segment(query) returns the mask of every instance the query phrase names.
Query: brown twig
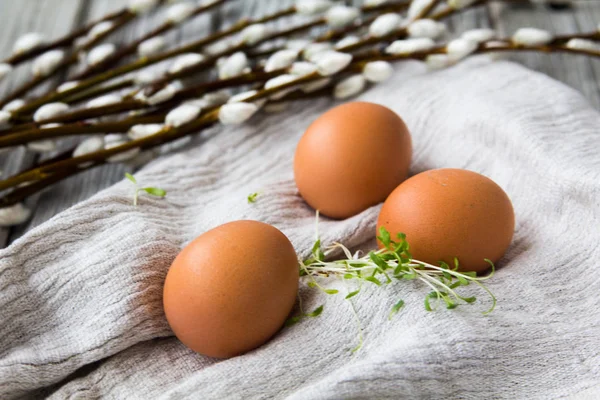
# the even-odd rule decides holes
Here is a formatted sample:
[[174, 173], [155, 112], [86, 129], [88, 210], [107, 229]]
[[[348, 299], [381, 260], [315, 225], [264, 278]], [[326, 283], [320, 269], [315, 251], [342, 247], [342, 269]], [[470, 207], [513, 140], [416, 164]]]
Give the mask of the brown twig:
[[115, 31], [124, 26], [135, 18], [135, 14], [128, 13], [119, 18], [111, 28], [87, 42], [59, 63], [51, 74], [31, 77], [33, 78], [17, 88], [0, 101], [0, 108], [13, 100], [21, 97], [44, 82], [50, 79], [56, 74], [66, 69], [70, 66], [76, 64], [79, 60], [79, 55], [92, 48], [106, 37]]
[[[171, 21], [167, 21], [129, 44], [119, 49], [119, 50], [102, 62], [96, 65], [87, 67], [87, 68], [71, 77], [72, 80], [79, 80], [86, 79], [116, 64], [122, 59], [131, 54], [135, 54], [140, 44], [149, 39], [156, 37], [173, 29], [180, 24]], [[207, 12], [217, 7], [230, 0], [216, 0], [206, 5], [198, 5], [186, 20], [188, 20]]]
[[[16, 175], [7, 179], [0, 181], [0, 191], [23, 183], [42, 180], [50, 177], [54, 174], [66, 170], [74, 168], [81, 170], [81, 166], [89, 162], [104, 162], [113, 155], [119, 154], [132, 149], [138, 148], [142, 150], [172, 141], [197, 131], [199, 129], [216, 122], [218, 118], [220, 107], [215, 108], [215, 109], [208, 111], [196, 120], [180, 127], [165, 127], [161, 132], [144, 138], [131, 141], [119, 146], [109, 149], [102, 150], [89, 154], [60, 161], [39, 167]], [[274, 88], [261, 90], [256, 95], [249, 97], [246, 101], [250, 102], [266, 98], [274, 94], [292, 87], [317, 80], [322, 78], [319, 74], [315, 73]], [[0, 198], [0, 205], [8, 205]]]
[[[147, 89], [147, 94], [152, 94], [164, 87], [169, 81], [189, 76], [213, 66], [220, 57], [231, 54], [237, 51], [245, 50], [248, 46], [241, 42], [239, 45], [232, 47], [204, 60], [204, 61], [158, 80]], [[324, 18], [320, 18], [301, 25], [277, 32], [272, 33], [254, 45], [255, 46], [266, 41], [272, 40], [279, 37], [289, 36], [300, 31], [306, 30], [325, 22]], [[402, 28], [382, 38], [377, 38], [368, 36], [356, 44], [339, 49], [339, 51], [351, 51], [386, 39], [391, 40], [405, 37], [407, 33], [406, 28]], [[132, 108], [127, 108], [124, 106], [122, 110], [117, 106], [106, 109], [114, 113], [143, 108], [143, 103], [139, 103]], [[57, 122], [74, 121], [69, 113], [64, 116], [44, 122], [46, 123]], [[438, 19], [445, 18], [457, 10], [452, 9], [451, 13], [446, 10], [439, 12], [432, 16], [433, 19]], [[259, 21], [263, 22], [290, 13], [294, 9], [289, 9], [274, 15], [263, 18]], [[380, 7], [376, 9], [386, 12], [390, 10], [390, 7], [404, 7], [405, 3], [390, 5], [386, 8]], [[92, 112], [84, 112], [75, 114], [81, 118], [98, 116]], [[474, 6], [485, 3], [486, 0], [481, 0], [472, 5]], [[373, 8], [363, 8], [363, 11], [368, 11]], [[348, 31], [345, 27], [341, 29]], [[374, 16], [367, 21], [374, 19]]]
[[[156, 63], [183, 53], [193, 51], [233, 34], [252, 24], [269, 22], [296, 12], [295, 7], [291, 7], [277, 12], [268, 16], [254, 20], [242, 20], [229, 29], [193, 43], [171, 52], [165, 52], [162, 56], [150, 57], [146, 60], [140, 60], [111, 72], [94, 77], [79, 83], [77, 87], [59, 94], [50, 94], [23, 107], [20, 112], [24, 113], [32, 111], [43, 103], [61, 100], [67, 96], [127, 73]], [[325, 19], [321, 18], [312, 22], [273, 34], [262, 41], [270, 40], [300, 32], [325, 23]], [[362, 8], [362, 12], [379, 12], [402, 11], [408, 7], [409, 2], [400, 2]], [[365, 26], [366, 22], [356, 27], [343, 28], [329, 33], [328, 36], [317, 39], [322, 41], [339, 37], [361, 26]], [[236, 51], [244, 50], [247, 46], [242, 44], [212, 58], [216, 59], [221, 56], [231, 54]], [[157, 87], [163, 86], [168, 79], [165, 78], [150, 89], [149, 93], [155, 92]], [[194, 67], [202, 67], [211, 66], [208, 60]], [[119, 87], [125, 87], [125, 82], [121, 82]], [[134, 85], [134, 80], [130, 80], [126, 82]], [[366, 21], [370, 23], [375, 18], [371, 18]], [[99, 93], [107, 92], [104, 90]], [[170, 79], [178, 79], [174, 77]]]
[[424, 18], [427, 16], [440, 4], [441, 0], [431, 0], [429, 4], [422, 9], [413, 19], [413, 21], [419, 19]]
[[164, 77], [157, 80], [149, 85], [145, 90], [145, 94], [149, 96], [157, 92], [164, 87], [171, 81], [185, 77], [191, 76], [197, 73], [202, 72], [215, 65], [218, 59], [259, 45], [265, 42], [278, 38], [292, 35], [299, 32], [305, 31], [323, 23], [322, 18], [293, 27], [276, 32], [266, 36], [252, 45], [249, 45], [243, 42], [237, 45], [224, 50], [210, 57], [195, 65], [184, 68], [179, 72], [168, 74]]
[[128, 15], [135, 15], [127, 9], [124, 9], [108, 14], [97, 20], [88, 23], [80, 28], [75, 30], [63, 37], [51, 42], [35, 48], [29, 51], [22, 53], [13, 55], [1, 62], [15, 66], [19, 64], [51, 50], [72, 45], [79, 37], [85, 36], [90, 29], [99, 23], [109, 21], [127, 16]]
[[[218, 121], [219, 107], [205, 111], [201, 117], [196, 120], [177, 128], [166, 126], [161, 132], [145, 138], [131, 141], [117, 147], [88, 154], [84, 156], [60, 158], [37, 166], [0, 182], [0, 190], [12, 188], [29, 182], [31, 184], [16, 189], [0, 199], [0, 206], [8, 206], [16, 203], [28, 196], [56, 182], [90, 168], [105, 164], [110, 157], [136, 148], [145, 149], [164, 144], [195, 132]], [[556, 36], [552, 42], [545, 46], [525, 46], [512, 44], [510, 39], [495, 40], [493, 45], [486, 43], [481, 44], [474, 54], [503, 51], [565, 52], [600, 57], [600, 51], [567, 48], [565, 44], [571, 39], [580, 38], [599, 40], [600, 35], [597, 31], [588, 34]], [[430, 55], [446, 53], [446, 46], [440, 46], [428, 51], [399, 55], [387, 55], [380, 49], [374, 49], [354, 56], [352, 64], [338, 73], [336, 77], [351, 71], [360, 71], [367, 62], [378, 60], [393, 61], [411, 59], [424, 60]], [[134, 122], [138, 123], [143, 118], [158, 122], [163, 120], [165, 112], [158, 110], [155, 115], [130, 118], [114, 123], [89, 125], [75, 124], [67, 125], [57, 128], [38, 130], [36, 139], [40, 139], [39, 133], [55, 133], [59, 136], [65, 136], [65, 131], [72, 132], [76, 130], [80, 135], [86, 129], [92, 131], [102, 125], [107, 129], [103, 131], [125, 132]], [[255, 95], [243, 101], [250, 102], [269, 97], [274, 93], [323, 78], [319, 74], [315, 73], [280, 86], [269, 89], [262, 89]], [[245, 76], [231, 78], [229, 84], [246, 84], [254, 82], [262, 82], [272, 76], [255, 70], [254, 81]], [[379, 42], [401, 38], [406, 35], [406, 31], [398, 30], [388, 37], [380, 38], [375, 43], [371, 42], [369, 36], [361, 41], [359, 48]], [[197, 85], [194, 90], [203, 91], [213, 90], [223, 87], [225, 80], [202, 83], [203, 89]], [[327, 88], [315, 94], [302, 94], [294, 93], [284, 100], [302, 99], [327, 93]], [[431, 18], [440, 19], [456, 11], [446, 9], [435, 14]], [[194, 88], [187, 88], [185, 96], [192, 96]], [[7, 136], [0, 139], [1, 145], [9, 145], [8, 141], [2, 142]], [[474, 5], [484, 4], [486, 0], [481, 0]], [[274, 71], [276, 75], [286, 71]], [[160, 106], [165, 108], [171, 101]], [[62, 135], [57, 133], [62, 130]]]
[[27, 104], [18, 110], [17, 114], [29, 113], [34, 111], [42, 105], [51, 102], [59, 101], [71, 97], [95, 86], [131, 72], [135, 71], [185, 53], [193, 52], [197, 51], [210, 44], [241, 31], [246, 27], [255, 23], [265, 23], [284, 16], [293, 14], [296, 8], [292, 7], [255, 20], [245, 19], [240, 20], [230, 28], [169, 51], [164, 52], [155, 56], [141, 58], [131, 63], [102, 73], [80, 82], [74, 88], [61, 92], [53, 92], [39, 98]]
[[[148, 109], [149, 105], [142, 101], [134, 99], [126, 99], [121, 102], [104, 106], [79, 109], [36, 123], [21, 124], [11, 129], [0, 132], [0, 147], [7, 147], [27, 143], [36, 139], [60, 137], [60, 128], [38, 128], [38, 125], [54, 123], [71, 123], [130, 111]], [[232, 87], [262, 82], [286, 72], [287, 68], [265, 72], [261, 68], [239, 76], [226, 79], [203, 82], [186, 88], [180, 91], [170, 100], [156, 106], [162, 109], [169, 109], [178, 105], [183, 101], [197, 97], [209, 92]], [[89, 129], [76, 130], [70, 129], [68, 134], [89, 134]]]
[[[14, 204], [22, 200], [33, 191], [51, 184], [88, 168], [79, 168], [80, 165], [90, 162], [95, 166], [102, 164], [111, 156], [136, 148], [145, 149], [173, 141], [214, 123], [218, 120], [218, 112], [220, 108], [215, 108], [194, 121], [179, 128], [166, 127], [163, 131], [151, 136], [129, 142], [117, 147], [88, 154], [84, 156], [66, 159], [40, 166], [12, 177], [0, 182], [0, 190], [16, 186], [26, 182], [36, 182], [33, 184], [14, 191], [0, 200], [0, 206], [6, 206]], [[543, 46], [522, 46], [512, 44], [505, 40], [506, 44], [489, 46], [486, 42], [480, 45], [474, 54], [502, 51], [566, 52], [576, 54], [582, 54], [595, 57], [600, 57], [600, 51], [596, 51], [581, 49], [572, 49], [559, 44]], [[423, 60], [428, 56], [434, 54], [444, 54], [446, 50], [444, 45], [431, 50], [403, 55], [388, 55], [376, 50], [356, 57], [355, 61], [340, 73], [354, 69], [370, 61], [381, 60], [393, 61], [411, 59]], [[275, 93], [322, 78], [319, 74], [314, 73], [307, 76], [274, 88], [261, 90], [255, 95], [244, 100], [250, 102], [269, 97]], [[299, 94], [299, 98], [306, 97]]]

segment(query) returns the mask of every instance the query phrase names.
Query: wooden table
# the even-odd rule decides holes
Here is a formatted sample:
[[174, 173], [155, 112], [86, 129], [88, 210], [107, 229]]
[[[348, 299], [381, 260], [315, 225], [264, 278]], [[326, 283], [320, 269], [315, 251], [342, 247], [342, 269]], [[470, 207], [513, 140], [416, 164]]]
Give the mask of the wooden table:
[[[8, 55], [16, 39], [24, 33], [36, 31], [53, 38], [67, 33], [87, 20], [99, 18], [111, 10], [116, 10], [124, 5], [126, 0], [0, 0], [0, 56]], [[553, 10], [544, 5], [492, 3], [466, 12], [450, 19], [449, 23], [452, 33], [476, 27], [493, 27], [503, 35], [511, 34], [517, 27], [530, 26], [548, 29], [557, 33], [570, 33], [596, 30], [600, 20], [600, 0], [577, 0], [571, 8], [560, 10]], [[22, 226], [9, 229], [0, 229], [0, 246], [6, 246], [25, 232], [40, 224], [65, 209], [122, 179], [127, 168], [122, 165], [110, 165], [88, 171], [60, 183], [27, 201], [27, 205], [35, 210], [30, 221]], [[583, 93], [595, 108], [600, 108], [600, 62], [585, 57], [568, 55], [520, 54], [502, 56], [522, 63], [533, 69], [544, 72]], [[293, 0], [231, 0], [219, 11], [196, 18], [169, 34], [170, 41], [180, 41], [207, 34], [244, 16], [257, 16], [280, 9], [293, 4]], [[0, 155], [0, 168], [5, 176], [11, 175], [31, 165], [36, 159], [37, 155], [20, 148], [10, 154]], [[108, 39], [114, 42], [128, 41], [155, 26], [164, 18], [159, 12], [141, 19]], [[0, 84], [0, 96], [28, 77], [28, 67], [19, 69]], [[63, 149], [74, 142], [68, 140], [61, 145]]]

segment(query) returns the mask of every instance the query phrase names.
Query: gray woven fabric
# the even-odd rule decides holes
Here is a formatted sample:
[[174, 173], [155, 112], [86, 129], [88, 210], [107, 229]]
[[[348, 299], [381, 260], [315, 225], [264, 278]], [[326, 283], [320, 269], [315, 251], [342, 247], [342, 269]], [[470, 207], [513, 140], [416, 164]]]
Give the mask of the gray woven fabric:
[[[600, 255], [600, 114], [573, 90], [545, 76], [511, 63], [476, 59], [447, 70], [427, 73], [419, 63], [400, 66], [391, 81], [371, 89], [359, 98], [389, 106], [405, 119], [414, 137], [413, 173], [440, 167], [466, 168], [485, 174], [502, 186], [513, 200], [517, 218], [515, 239], [490, 286], [499, 299], [498, 309], [488, 317], [480, 314], [489, 304], [482, 294], [478, 305], [426, 313], [422, 301], [427, 289], [415, 282], [398, 282], [383, 288], [366, 287], [355, 301], [364, 331], [365, 346], [354, 356], [349, 350], [357, 343], [357, 323], [344, 296], [326, 296], [306, 287], [301, 290], [307, 310], [325, 303], [323, 315], [282, 330], [273, 340], [253, 352], [227, 360], [210, 359], [191, 352], [173, 338], [162, 312], [162, 284], [171, 261], [186, 243], [212, 227], [235, 219], [257, 219], [274, 225], [287, 234], [300, 254], [307, 254], [314, 236], [314, 213], [300, 198], [293, 183], [292, 164], [295, 143], [311, 121], [334, 103], [326, 99], [295, 104], [284, 114], [258, 116], [242, 127], [217, 128], [203, 134], [194, 148], [157, 160], [136, 175], [140, 182], [169, 190], [167, 199], [142, 197], [138, 208], [132, 206], [131, 183], [124, 181], [71, 208], [25, 235], [0, 254], [0, 399], [20, 397], [146, 399], [154, 398], [237, 399], [274, 398], [311, 399], [389, 398], [550, 399], [568, 396], [600, 396], [600, 279], [597, 274]], [[341, 241], [349, 246], [370, 246], [379, 207], [374, 207], [346, 221], [322, 220], [320, 228], [323, 242]], [[407, 305], [391, 322], [386, 319], [391, 306], [402, 297]], [[247, 204], [246, 196], [255, 191], [262, 193], [254, 205]], [[341, 281], [330, 285], [345, 290]]]

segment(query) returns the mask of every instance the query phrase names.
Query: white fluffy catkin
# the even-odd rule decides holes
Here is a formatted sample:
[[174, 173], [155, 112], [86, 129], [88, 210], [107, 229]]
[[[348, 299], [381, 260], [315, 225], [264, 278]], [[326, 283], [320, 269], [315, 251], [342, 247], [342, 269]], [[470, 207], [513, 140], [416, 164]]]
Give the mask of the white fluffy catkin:
[[373, 21], [369, 27], [369, 34], [374, 37], [382, 37], [392, 33], [397, 29], [398, 29], [403, 19], [398, 14], [392, 13], [388, 13], [379, 16]]
[[135, 140], [141, 139], [155, 134], [161, 131], [165, 127], [161, 124], [139, 124], [131, 127], [127, 133], [127, 135], [130, 139]]
[[256, 104], [243, 102], [237, 102], [235, 103], [228, 103], [221, 106], [219, 112], [219, 119], [222, 124], [227, 125], [235, 125], [240, 124], [244, 122], [250, 118], [257, 112], [259, 108]]
[[238, 76], [244, 73], [244, 71], [248, 66], [248, 58], [244, 52], [237, 52], [226, 58], [222, 64], [218, 68], [219, 79], [226, 79]]
[[265, 72], [269, 72], [291, 66], [297, 58], [298, 52], [294, 50], [289, 49], [285, 49], [276, 52], [269, 57], [266, 62], [264, 68]]
[[158, 53], [166, 46], [166, 42], [163, 36], [156, 36], [146, 40], [139, 44], [137, 50], [139, 56], [149, 56], [154, 55]]
[[525, 27], [519, 29], [513, 34], [512, 38], [512, 42], [517, 45], [534, 46], [539, 46], [547, 44], [553, 40], [553, 35], [548, 31], [542, 29]]
[[366, 85], [366, 80], [364, 76], [359, 74], [357, 74], [346, 78], [341, 81], [335, 86], [334, 91], [334, 97], [337, 99], [346, 99], [355, 95], [363, 91]]
[[55, 49], [42, 54], [35, 59], [32, 64], [32, 73], [36, 76], [47, 76], [54, 72], [61, 62], [64, 60], [65, 54], [63, 50]]
[[183, 104], [170, 111], [167, 115], [165, 119], [165, 125], [174, 127], [178, 127], [186, 124], [194, 120], [200, 115], [201, 111], [201, 107], [189, 104]]
[[334, 51], [328, 51], [323, 53], [323, 55], [316, 60], [315, 63], [317, 65], [318, 71], [321, 75], [326, 76], [334, 75], [345, 68], [349, 65], [353, 58], [351, 54], [338, 52]]
[[59, 102], [49, 103], [44, 105], [37, 109], [33, 116], [33, 120], [38, 123], [58, 116], [67, 112], [70, 108], [68, 104], [63, 103]]
[[42, 34], [35, 32], [31, 32], [25, 34], [18, 38], [13, 47], [13, 54], [17, 55], [29, 52], [41, 46], [45, 42], [45, 38]]
[[363, 68], [363, 75], [367, 81], [376, 83], [385, 81], [390, 78], [393, 72], [393, 67], [389, 62], [385, 61], [373, 61], [367, 63]]

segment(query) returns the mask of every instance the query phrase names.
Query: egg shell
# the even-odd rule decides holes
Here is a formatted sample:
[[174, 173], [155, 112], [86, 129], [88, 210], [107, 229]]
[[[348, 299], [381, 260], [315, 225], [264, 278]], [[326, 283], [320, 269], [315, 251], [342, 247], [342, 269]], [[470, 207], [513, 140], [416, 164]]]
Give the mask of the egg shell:
[[383, 205], [378, 220], [377, 227], [385, 227], [395, 239], [400, 232], [405, 233], [413, 258], [435, 265], [442, 261], [452, 265], [456, 256], [459, 261], [459, 271], [484, 271], [490, 267], [484, 258], [496, 262], [501, 258], [511, 243], [514, 231], [515, 219], [512, 203], [503, 189], [490, 179], [472, 171], [457, 169], [437, 169], [423, 172], [408, 179], [393, 191]]
[[318, 210], [324, 215], [332, 218], [341, 219], [355, 215], [384, 200], [407, 177], [412, 154], [412, 144], [408, 129], [402, 119], [391, 110], [381, 105], [364, 102], [351, 102], [336, 107], [323, 114], [311, 124], [299, 142], [295, 153], [294, 166], [295, 180], [300, 193], [309, 205]]
[[263, 344], [282, 327], [295, 302], [299, 278], [297, 257], [293, 246], [284, 234], [272, 226], [261, 222], [244, 220], [224, 224], [201, 235], [184, 248], [171, 265], [164, 284], [163, 303], [166, 317], [175, 335], [187, 346], [198, 353], [217, 358], [226, 358], [242, 354]]

